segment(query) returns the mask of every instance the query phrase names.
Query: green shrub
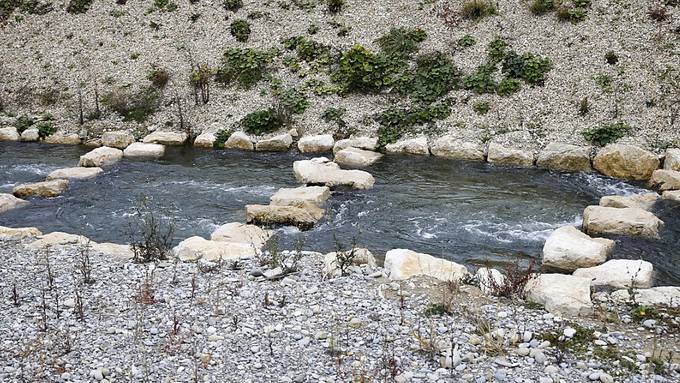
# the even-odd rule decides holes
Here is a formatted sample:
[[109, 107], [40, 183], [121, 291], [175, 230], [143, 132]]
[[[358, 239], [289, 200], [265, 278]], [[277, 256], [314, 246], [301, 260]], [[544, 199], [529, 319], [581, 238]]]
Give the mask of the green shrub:
[[586, 116], [588, 113], [590, 109], [589, 102], [587, 97], [584, 97], [579, 103], [579, 115], [582, 116]]
[[309, 102], [304, 94], [300, 91], [296, 89], [288, 89], [283, 91], [276, 93], [279, 103], [288, 113], [293, 114], [302, 114], [310, 106]]
[[555, 0], [533, 0], [530, 7], [531, 12], [536, 15], [542, 15], [554, 11], [556, 7]]
[[178, 5], [170, 0], [154, 0], [154, 7], [159, 10], [163, 10], [165, 11], [172, 12], [178, 9]]
[[468, 34], [464, 36], [457, 41], [457, 44], [462, 47], [468, 47], [472, 46], [476, 44], [476, 39], [472, 36]]
[[345, 3], [344, 0], [327, 0], [327, 7], [329, 12], [333, 14], [337, 13], [341, 11]]
[[497, 37], [488, 44], [487, 48], [487, 52], [489, 59], [490, 63], [497, 63], [501, 61], [505, 58], [506, 53], [506, 49], [508, 45], [502, 38]]
[[613, 80], [612, 76], [604, 74], [599, 74], [594, 77], [594, 80], [596, 83], [604, 93], [611, 93], [613, 90]]
[[18, 117], [15, 123], [15, 127], [19, 133], [20, 134], [27, 129], [32, 126], [35, 122], [31, 117], [25, 115], [21, 115], [23, 116]]
[[608, 51], [605, 55], [605, 59], [608, 64], [611, 65], [615, 65], [617, 64], [619, 59], [615, 52], [612, 51]]
[[223, 5], [225, 9], [230, 11], [235, 12], [243, 6], [243, 1], [241, 0], [223, 0]]
[[393, 80], [393, 70], [388, 61], [384, 56], [375, 54], [360, 45], [355, 45], [349, 50], [343, 53], [339, 61], [338, 67], [331, 75], [331, 80], [342, 87], [343, 92], [377, 92], [392, 84]]
[[595, 145], [602, 146], [615, 142], [624, 137], [631, 131], [631, 127], [624, 123], [619, 122], [617, 123], [612, 123], [597, 127], [589, 128], [582, 132], [584, 138], [588, 141]]
[[497, 10], [495, 4], [488, 0], [471, 0], [464, 3], [461, 12], [461, 16], [466, 19], [473, 20], [479, 20], [483, 18], [497, 14]]
[[268, 71], [268, 65], [271, 61], [271, 57], [270, 53], [250, 48], [245, 49], [237, 48], [231, 48], [226, 51], [222, 60], [222, 66], [217, 69], [214, 79], [218, 82], [226, 85], [236, 83], [241, 87], [245, 89], [249, 89], [256, 84], [265, 76]]
[[153, 86], [149, 86], [142, 89], [136, 93], [130, 93], [126, 88], [119, 88], [106, 94], [102, 98], [102, 103], [105, 107], [122, 116], [124, 121], [128, 122], [133, 121], [140, 123], [146, 121], [148, 117], [156, 112], [160, 99], [160, 91]]
[[376, 42], [381, 49], [383, 55], [390, 60], [395, 60], [402, 62], [410, 58], [410, 56], [419, 50], [419, 45], [427, 38], [427, 34], [422, 29], [392, 28], [389, 33], [378, 38]]
[[216, 149], [224, 149], [225, 144], [233, 132], [231, 129], [220, 129], [215, 135], [216, 139], [213, 143], [213, 148]]
[[165, 69], [159, 68], [154, 66], [149, 72], [147, 76], [147, 79], [152, 82], [153, 86], [160, 89], [164, 88], [167, 84], [169, 80], [170, 75]]
[[449, 117], [452, 109], [449, 100], [426, 106], [407, 108], [391, 108], [377, 114], [373, 117], [381, 126], [378, 131], [378, 147], [383, 148], [388, 144], [395, 142], [406, 134], [415, 132], [414, 127], [422, 125], [431, 125], [437, 120], [441, 120]]
[[579, 22], [583, 21], [587, 17], [587, 13], [585, 9], [578, 7], [574, 7], [562, 6], [557, 9], [557, 16], [559, 20], [564, 21], [568, 21], [573, 24], [577, 24]]
[[240, 120], [239, 124], [244, 131], [251, 134], [259, 135], [275, 131], [284, 125], [285, 125], [286, 121], [285, 115], [278, 111], [270, 107], [269, 109], [257, 111], [250, 113]]
[[91, 6], [93, 2], [93, 0], [70, 0], [67, 7], [66, 11], [72, 14], [79, 14], [86, 13], [89, 9]]
[[[30, 14], [39, 15], [45, 15], [53, 10], [53, 5], [48, 2], [44, 2], [40, 0], [27, 0], [19, 1], [17, 0], [16, 3], [20, 3], [20, 8], [22, 12]], [[5, 6], [1, 4], [4, 2], [0, 0], [0, 22], [2, 19], [2, 8]]]
[[515, 93], [520, 90], [521, 86], [520, 82], [513, 78], [503, 78], [498, 84], [497, 89], [497, 93], [502, 96], [508, 96]]
[[496, 81], [494, 77], [494, 73], [496, 70], [495, 66], [487, 64], [478, 67], [475, 72], [463, 78], [463, 87], [468, 90], [472, 90], [475, 92], [480, 94], [485, 93], [493, 93], [496, 91], [497, 85]]
[[539, 57], [531, 53], [526, 53], [521, 56], [524, 62], [522, 77], [527, 83], [534, 85], [543, 85], [546, 75], [552, 68], [552, 62], [548, 59]]
[[295, 50], [298, 58], [306, 62], [311, 63], [315, 61], [319, 61], [326, 64], [330, 64], [331, 61], [330, 56], [330, 48], [327, 46], [301, 36], [296, 36], [285, 39], [281, 42], [286, 50]]
[[321, 116], [323, 120], [327, 123], [335, 123], [341, 128], [346, 126], [346, 123], [343, 118], [346, 112], [346, 108], [336, 108], [330, 107], [323, 112]]
[[429, 103], [433, 102], [440, 98], [459, 86], [461, 77], [461, 73], [446, 55], [440, 52], [436, 52], [419, 56], [416, 60], [416, 65], [413, 70], [408, 72], [399, 79], [397, 88], [402, 94], [409, 95], [414, 101]]
[[45, 121], [46, 122], [42, 122], [37, 125], [38, 132], [40, 139], [45, 139], [46, 137], [56, 133], [56, 129], [52, 124], [51, 122]]
[[480, 115], [484, 115], [488, 113], [490, 109], [490, 104], [487, 102], [477, 102], [473, 104], [473, 109], [476, 113]]
[[250, 25], [246, 20], [238, 19], [233, 21], [230, 25], [230, 31], [231, 35], [235, 37], [237, 41], [242, 42], [246, 42], [249, 37], [251, 32]]

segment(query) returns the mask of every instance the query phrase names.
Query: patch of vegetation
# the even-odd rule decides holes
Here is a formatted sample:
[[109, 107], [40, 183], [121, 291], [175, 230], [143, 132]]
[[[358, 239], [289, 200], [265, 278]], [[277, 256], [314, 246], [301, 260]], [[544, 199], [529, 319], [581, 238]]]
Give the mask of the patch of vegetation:
[[447, 118], [451, 112], [451, 100], [447, 100], [430, 105], [407, 108], [391, 108], [381, 112], [374, 116], [374, 120], [381, 125], [378, 131], [378, 147], [383, 148], [388, 144], [396, 142], [407, 133], [417, 133], [414, 127], [425, 125], [431, 127], [436, 120], [441, 120]]
[[536, 15], [542, 15], [553, 11], [557, 8], [554, 0], [533, 0], [530, 6], [531, 12]]
[[465, 19], [472, 20], [478, 20], [482, 19], [486, 17], [492, 16], [497, 14], [497, 10], [495, 5], [492, 1], [486, 0], [471, 0], [464, 3], [460, 12], [461, 16]]
[[497, 37], [488, 44], [487, 49], [487, 53], [490, 63], [497, 63], [502, 61], [505, 57], [506, 53], [506, 49], [508, 46], [507, 42], [501, 38]]
[[170, 76], [166, 69], [160, 68], [154, 66], [148, 73], [147, 78], [151, 82], [153, 86], [157, 88], [162, 89], [166, 86], [169, 80]]
[[589, 329], [578, 325], [574, 323], [567, 323], [565, 324], [577, 331], [572, 338], [567, 338], [562, 335], [562, 331], [557, 332], [553, 331], [547, 332], [539, 335], [539, 338], [550, 342], [552, 346], [556, 347], [560, 352], [564, 353], [569, 352], [575, 355], [583, 354], [587, 351], [590, 344], [594, 339], [594, 330]]
[[329, 13], [334, 14], [341, 12], [344, 5], [345, 5], [345, 1], [343, 0], [327, 0], [326, 2]]
[[479, 94], [488, 93], [493, 93], [496, 91], [497, 85], [494, 75], [496, 68], [494, 65], [489, 64], [485, 64], [479, 66], [474, 73], [468, 75], [463, 78], [463, 87], [468, 90], [471, 90]]
[[382, 53], [387, 59], [396, 61], [399, 63], [403, 63], [410, 58], [412, 54], [416, 53], [419, 49], [419, 45], [427, 38], [426, 32], [418, 28], [414, 29], [400, 28], [392, 28], [389, 33], [378, 38], [376, 42], [381, 49]]
[[546, 75], [552, 68], [552, 64], [549, 59], [540, 57], [530, 53], [521, 54], [521, 56], [512, 51], [507, 53], [503, 62], [502, 72], [513, 78], [520, 78], [532, 85], [543, 85]]
[[213, 143], [213, 148], [216, 149], [224, 149], [225, 144], [233, 132], [231, 129], [221, 129], [215, 133], [216, 140]]
[[516, 79], [512, 78], [503, 78], [498, 84], [497, 89], [497, 93], [502, 96], [508, 96], [515, 93], [520, 90], [521, 86], [520, 82]]
[[250, 48], [245, 49], [237, 48], [230, 48], [225, 53], [222, 62], [222, 66], [217, 69], [215, 76], [215, 80], [220, 83], [227, 85], [235, 83], [242, 88], [249, 89], [259, 82], [268, 73], [268, 65], [271, 61], [271, 54], [268, 52], [257, 50]]
[[154, 0], [154, 8], [158, 10], [170, 12], [173, 12], [178, 9], [178, 5], [170, 0]]
[[393, 70], [391, 64], [384, 56], [373, 53], [360, 45], [355, 45], [349, 50], [343, 53], [339, 61], [338, 67], [331, 75], [331, 80], [342, 87], [343, 93], [350, 92], [377, 92], [392, 84], [393, 80]]
[[608, 64], [611, 65], [615, 65], [618, 63], [619, 59], [615, 52], [613, 51], [608, 51], [605, 55], [605, 59]]
[[584, 116], [587, 115], [590, 110], [589, 102], [587, 97], [584, 97], [579, 103], [579, 114], [580, 116]]
[[476, 39], [472, 36], [468, 34], [464, 36], [457, 41], [458, 46], [464, 47], [468, 47], [472, 46], [476, 44]]
[[308, 63], [317, 63], [320, 65], [331, 65], [331, 51], [329, 47], [320, 43], [308, 39], [302, 36], [296, 36], [285, 39], [281, 42], [286, 50], [294, 50], [298, 58], [299, 59]]
[[329, 107], [322, 113], [321, 118], [327, 123], [335, 123], [338, 127], [343, 128], [347, 125], [343, 118], [346, 112], [346, 108], [337, 108]]
[[587, 129], [581, 133], [585, 139], [595, 145], [602, 146], [615, 142], [624, 137], [631, 131], [631, 127], [625, 123], [620, 122], [616, 123], [612, 123]]
[[594, 80], [596, 83], [604, 93], [611, 93], [613, 90], [613, 80], [612, 76], [603, 74], [599, 74], [594, 77]]
[[302, 114], [308, 108], [310, 104], [307, 98], [304, 93], [297, 89], [291, 88], [293, 89], [278, 90], [274, 90], [274, 94], [277, 98], [280, 105], [283, 108], [290, 114]]
[[659, 316], [659, 312], [655, 307], [651, 306], [646, 306], [642, 305], [636, 307], [631, 310], [631, 315], [633, 319], [639, 322], [644, 320], [651, 319], [657, 319]]
[[250, 25], [246, 20], [242, 19], [238, 19], [233, 21], [230, 25], [230, 31], [231, 35], [235, 37], [237, 41], [242, 42], [247, 42], [251, 32]]
[[230, 11], [235, 12], [243, 6], [243, 1], [241, 0], [223, 0], [223, 5], [226, 10]]
[[93, 0], [70, 0], [66, 9], [68, 13], [75, 14], [79, 14], [86, 13], [92, 5]]
[[49, 136], [55, 133], [57, 129], [54, 127], [52, 123], [48, 121], [40, 122], [37, 126], [39, 137], [40, 139], [44, 139]]
[[424, 311], [423, 314], [426, 316], [440, 316], [449, 315], [451, 314], [443, 304], [439, 303], [430, 303]]
[[152, 86], [148, 86], [135, 93], [131, 93], [127, 88], [119, 88], [102, 96], [102, 104], [108, 109], [122, 116], [124, 121], [128, 122], [132, 121], [140, 123], [146, 121], [148, 117], [156, 112], [160, 99], [160, 91], [156, 88]]
[[261, 110], [250, 113], [244, 117], [239, 121], [239, 125], [245, 132], [256, 135], [260, 135], [278, 130], [278, 129], [286, 124], [287, 120], [285, 114], [281, 111], [270, 107], [269, 109]]
[[23, 116], [18, 117], [15, 123], [15, 127], [19, 133], [20, 134], [27, 129], [32, 126], [35, 122], [31, 117], [25, 115], [21, 115]]
[[480, 115], [484, 115], [488, 113], [490, 109], [490, 104], [487, 102], [477, 102], [473, 104], [473, 109], [476, 113]]
[[311, 24], [307, 29], [307, 33], [310, 35], [314, 35], [318, 33], [319, 31], [319, 26], [315, 24]]
[[405, 95], [409, 95], [412, 99], [418, 102], [432, 103], [459, 86], [462, 74], [454, 65], [448, 57], [448, 56], [440, 52], [422, 55], [417, 58], [415, 67], [410, 71], [400, 77], [397, 84], [397, 88], [399, 92]]
[[134, 214], [130, 215], [129, 229], [128, 234], [131, 248], [134, 254], [133, 261], [142, 263], [156, 262], [167, 259], [172, 249], [172, 242], [176, 226], [174, 220], [170, 219], [165, 219], [161, 213], [164, 207], [156, 206], [152, 206], [152, 200], [148, 197], [140, 197], [134, 208]]

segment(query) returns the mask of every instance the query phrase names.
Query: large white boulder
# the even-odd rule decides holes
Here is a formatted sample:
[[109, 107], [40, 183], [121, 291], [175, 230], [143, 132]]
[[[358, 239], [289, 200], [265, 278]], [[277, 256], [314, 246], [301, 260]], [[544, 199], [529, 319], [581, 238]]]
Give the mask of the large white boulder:
[[163, 157], [165, 153], [165, 146], [160, 144], [155, 144], [134, 142], [125, 149], [123, 153], [125, 158], [153, 158], [155, 159]]
[[662, 199], [672, 201], [676, 202], [680, 202], [680, 190], [676, 190], [674, 191], [667, 191], [663, 192]]
[[97, 254], [112, 258], [116, 260], [124, 261], [129, 260], [134, 258], [134, 251], [130, 245], [124, 245], [112, 243], [101, 243], [89, 242], [89, 251], [94, 254]]
[[214, 133], [210, 132], [205, 132], [196, 137], [193, 144], [194, 147], [205, 148], [213, 148], [213, 146], [216, 140], [216, 137]]
[[334, 157], [334, 162], [344, 166], [355, 167], [366, 167], [372, 165], [383, 157], [381, 153], [350, 147], [337, 152]]
[[345, 267], [345, 271], [349, 271], [346, 269], [351, 266], [356, 266], [367, 265], [370, 267], [376, 267], [376, 261], [374, 256], [368, 249], [362, 248], [353, 248], [355, 249], [339, 252], [333, 252], [329, 253], [324, 256], [324, 263], [323, 274], [327, 276], [331, 276], [333, 277], [342, 275], [342, 268]]
[[339, 165], [330, 161], [324, 157], [307, 160], [295, 161], [293, 167], [294, 173], [297, 180], [302, 183], [317, 185], [324, 185], [329, 187], [340, 186], [349, 186], [358, 189], [368, 189], [372, 188], [375, 181], [371, 174], [360, 170], [346, 170], [340, 169]]
[[257, 226], [235, 222], [222, 225], [213, 232], [210, 239], [213, 241], [224, 242], [245, 243], [258, 249], [262, 248], [271, 236], [273, 232], [261, 228]]
[[298, 148], [301, 153], [318, 153], [331, 152], [333, 148], [334, 144], [334, 140], [332, 135], [328, 134], [323, 135], [305, 136], [301, 138], [298, 142]]
[[424, 155], [430, 155], [429, 146], [427, 141], [427, 137], [422, 136], [420, 137], [403, 139], [391, 144], [385, 145], [385, 152], [393, 154], [401, 154]]
[[519, 149], [507, 147], [494, 142], [489, 143], [487, 159], [489, 163], [506, 166], [527, 167], [533, 166], [534, 162], [534, 155], [533, 151], [523, 149]]
[[112, 131], [110, 132], [104, 132], [101, 137], [102, 145], [105, 146], [120, 149], [124, 149], [136, 141], [136, 140], [133, 134], [127, 131]]
[[468, 274], [466, 267], [457, 263], [434, 257], [430, 255], [405, 249], [394, 249], [387, 252], [385, 256], [384, 268], [388, 273], [389, 278], [393, 280], [402, 280], [421, 275], [427, 275], [445, 281], [455, 281], [459, 280]]
[[21, 240], [25, 238], [33, 237], [37, 237], [43, 234], [39, 229], [34, 227], [12, 228], [8, 227], [0, 226], [0, 240]]
[[92, 150], [84, 155], [80, 156], [79, 166], [84, 167], [100, 167], [113, 165], [119, 161], [123, 158], [123, 151], [119, 149], [107, 147], [101, 147]]
[[431, 151], [434, 156], [460, 160], [469, 160], [484, 161], [485, 157], [485, 153], [483, 144], [475, 142], [464, 141], [454, 136], [445, 136], [435, 140], [431, 147]]
[[680, 171], [680, 148], [673, 148], [671, 149], [667, 149], [664, 164], [664, 169], [671, 170]]
[[292, 136], [288, 133], [278, 135], [270, 138], [261, 140], [257, 142], [255, 147], [256, 151], [264, 151], [283, 152], [288, 151], [293, 142]]
[[539, 153], [537, 161], [537, 166], [543, 168], [559, 171], [569, 172], [592, 171], [590, 156], [592, 147], [584, 147], [554, 142], [549, 144]]
[[18, 208], [24, 207], [29, 205], [29, 202], [22, 199], [18, 198], [11, 194], [0, 193], [0, 213], [1, 213]]
[[616, 144], [610, 144], [598, 152], [593, 161], [593, 167], [602, 174], [612, 177], [625, 179], [642, 180], [648, 180], [651, 176], [653, 172], [659, 168], [660, 164], [658, 156], [653, 153], [632, 145]]
[[647, 288], [651, 287], [653, 280], [653, 267], [651, 263], [641, 260], [633, 260], [615, 259], [608, 261], [601, 265], [587, 268], [580, 268], [574, 271], [573, 276], [586, 278], [591, 281], [593, 286], [599, 286], [603, 285], [621, 288], [633, 287], [638, 288]]
[[79, 135], [75, 133], [65, 133], [61, 131], [46, 137], [44, 140], [45, 143], [50, 144], [73, 145], [77, 145], [81, 143], [81, 139]]
[[245, 243], [225, 242], [207, 240], [201, 237], [195, 236], [186, 239], [173, 248], [173, 255], [184, 261], [197, 261], [199, 259], [212, 262], [218, 262], [222, 260], [231, 260], [238, 259], [243, 257], [247, 258], [251, 258], [257, 255], [257, 250], [250, 244]]
[[676, 286], [661, 286], [645, 289], [632, 289], [634, 297], [631, 297], [629, 289], [625, 289], [614, 291], [611, 295], [614, 300], [630, 303], [634, 303], [638, 305], [647, 306], [659, 306], [680, 307], [680, 287]]
[[614, 249], [615, 241], [602, 238], [592, 238], [576, 228], [572, 226], [565, 226], [554, 231], [548, 238], [543, 248], [543, 265], [549, 267], [563, 271], [571, 272], [579, 268], [595, 266], [603, 263]]
[[68, 168], [58, 169], [50, 172], [46, 178], [48, 180], [60, 179], [77, 180], [82, 180], [94, 178], [103, 173], [103, 169], [98, 167], [74, 167]]
[[3, 127], [5, 128], [0, 128], [0, 141], [17, 141], [20, 139], [20, 135], [15, 127]]
[[84, 236], [71, 234], [62, 232], [54, 232], [38, 236], [37, 240], [27, 245], [27, 248], [34, 250], [44, 249], [50, 247], [57, 246], [76, 245], [83, 246], [88, 244], [90, 240]]
[[294, 206], [264, 205], [246, 205], [246, 222], [261, 225], [289, 225], [296, 226], [302, 229], [309, 229], [324, 216], [324, 210], [313, 204], [304, 204], [306, 205]]
[[320, 207], [331, 197], [330, 188], [323, 186], [303, 186], [296, 188], [283, 188], [278, 190], [270, 199], [272, 205], [287, 206], [303, 206], [310, 203]]
[[673, 190], [680, 190], [680, 171], [661, 169], [654, 171], [650, 180], [649, 185], [662, 191]]
[[148, 135], [143, 138], [143, 143], [152, 143], [165, 145], [172, 146], [180, 146], [185, 144], [188, 138], [187, 133], [180, 132], [156, 131]]
[[589, 278], [583, 278], [570, 275], [558, 274], [541, 274], [530, 280], [525, 287], [526, 295], [527, 300], [543, 305], [547, 311], [555, 314], [569, 316], [586, 316], [592, 314], [593, 310], [593, 305], [591, 299], [591, 286]]
[[254, 145], [252, 141], [248, 135], [243, 132], [233, 132], [225, 143], [224, 148], [227, 149], [232, 149], [248, 151], [254, 151]]
[[350, 147], [364, 150], [375, 151], [378, 145], [378, 137], [354, 137], [352, 138], [339, 140], [335, 142], [333, 149], [333, 153], [336, 153], [344, 149], [350, 148]]
[[39, 141], [40, 137], [39, 129], [35, 128], [28, 128], [21, 133], [20, 140], [24, 142], [34, 142]]
[[34, 183], [18, 185], [14, 187], [13, 194], [17, 197], [21, 198], [33, 196], [36, 197], [45, 197], [50, 198], [60, 196], [68, 187], [70, 181], [63, 179], [56, 179], [58, 180], [53, 180]]
[[663, 222], [650, 212], [636, 208], [617, 208], [597, 206], [588, 206], [585, 210], [583, 216], [583, 227], [588, 234], [608, 234], [634, 236], [639, 236], [651, 238], [658, 238], [660, 229], [663, 227]]
[[637, 208], [650, 211], [659, 199], [659, 195], [656, 193], [645, 193], [643, 194], [637, 194], [629, 196], [602, 196], [599, 202], [599, 205], [604, 207], [623, 208]]

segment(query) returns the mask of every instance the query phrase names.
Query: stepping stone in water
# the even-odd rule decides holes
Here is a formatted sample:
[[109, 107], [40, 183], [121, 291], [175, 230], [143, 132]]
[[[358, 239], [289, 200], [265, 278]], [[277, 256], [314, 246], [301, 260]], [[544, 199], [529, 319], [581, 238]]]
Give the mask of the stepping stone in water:
[[58, 169], [52, 172], [47, 176], [47, 180], [61, 179], [74, 180], [81, 180], [93, 178], [103, 173], [103, 169], [96, 167], [75, 167], [71, 168]]
[[69, 180], [60, 179], [56, 180], [46, 181], [27, 184], [22, 184], [14, 187], [13, 194], [17, 197], [21, 198], [33, 196], [36, 197], [48, 197], [46, 198], [56, 197], [60, 195], [68, 188]]

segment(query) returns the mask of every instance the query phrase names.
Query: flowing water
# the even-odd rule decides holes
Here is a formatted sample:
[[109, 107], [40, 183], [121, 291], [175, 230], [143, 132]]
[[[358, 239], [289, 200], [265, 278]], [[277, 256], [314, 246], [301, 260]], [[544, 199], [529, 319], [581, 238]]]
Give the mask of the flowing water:
[[[367, 170], [376, 177], [376, 186], [369, 191], [336, 190], [328, 203], [326, 216], [314, 229], [302, 233], [293, 228], [281, 228], [279, 236], [286, 248], [301, 238], [305, 249], [320, 251], [335, 250], [338, 241], [348, 247], [353, 241], [379, 254], [393, 248], [406, 248], [446, 258], [469, 265], [501, 264], [540, 259], [543, 243], [552, 230], [564, 225], [579, 225], [584, 207], [597, 203], [602, 195], [623, 195], [644, 191], [641, 186], [592, 174], [563, 174], [534, 169], [509, 169], [478, 162], [463, 162], [420, 157], [387, 157]], [[305, 158], [297, 154], [248, 153], [229, 151], [207, 151], [179, 148], [171, 149], [162, 160], [138, 162], [125, 160], [105, 170], [105, 174], [93, 180], [74, 182], [63, 196], [52, 199], [32, 199], [32, 206], [0, 214], [0, 226], [36, 226], [45, 232], [61, 231], [86, 235], [96, 241], [126, 243], [129, 221], [140, 196], [150, 197], [161, 213], [174, 219], [177, 226], [175, 242], [193, 235], [208, 237], [217, 226], [228, 222], [244, 220], [244, 204], [267, 204], [270, 196], [280, 188], [297, 186], [292, 171], [292, 161]], [[78, 157], [89, 149], [82, 147], [0, 143], [0, 192], [10, 192], [15, 184], [40, 181], [52, 170], [77, 165]], [[661, 240], [647, 240], [616, 237], [617, 245], [613, 258], [645, 259], [653, 263], [657, 271], [657, 284], [680, 284], [680, 270], [675, 266], [680, 260], [680, 206], [663, 201], [657, 204], [654, 212], [666, 223]]]

